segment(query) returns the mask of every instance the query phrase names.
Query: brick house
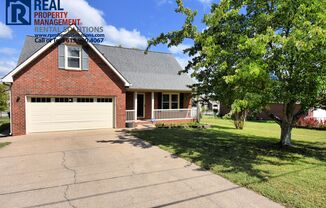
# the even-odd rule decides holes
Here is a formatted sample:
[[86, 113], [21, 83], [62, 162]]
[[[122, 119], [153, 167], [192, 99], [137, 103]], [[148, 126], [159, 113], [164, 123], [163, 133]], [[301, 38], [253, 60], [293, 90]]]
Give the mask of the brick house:
[[[10, 86], [11, 134], [20, 135], [37, 132], [59, 131], [104, 128], [125, 128], [127, 123], [156, 122], [186, 122], [193, 121], [194, 115], [191, 106], [191, 90], [188, 86], [193, 83], [192, 79], [185, 74], [177, 75], [181, 68], [175, 59], [171, 54], [156, 52], [150, 52], [146, 54], [141, 50], [101, 45], [97, 45], [87, 42], [84, 35], [73, 25], [55, 39], [50, 41], [41, 41], [33, 37], [27, 37], [16, 68], [3, 77], [2, 82]], [[77, 34], [79, 38], [68, 38], [71, 33]]]

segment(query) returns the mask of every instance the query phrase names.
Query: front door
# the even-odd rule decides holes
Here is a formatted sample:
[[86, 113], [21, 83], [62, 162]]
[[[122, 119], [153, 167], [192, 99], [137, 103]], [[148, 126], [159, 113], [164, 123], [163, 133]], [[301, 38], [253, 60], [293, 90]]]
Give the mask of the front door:
[[143, 118], [145, 117], [144, 112], [144, 107], [145, 109], [144, 105], [145, 104], [144, 102], [145, 98], [144, 94], [137, 94], [137, 117], [139, 118]]

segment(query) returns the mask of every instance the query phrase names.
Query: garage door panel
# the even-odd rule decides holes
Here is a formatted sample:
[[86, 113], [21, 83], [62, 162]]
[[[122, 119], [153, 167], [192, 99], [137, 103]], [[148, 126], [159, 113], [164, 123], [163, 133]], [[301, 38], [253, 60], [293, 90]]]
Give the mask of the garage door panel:
[[113, 103], [99, 103], [95, 102], [91, 103], [80, 103], [76, 102], [66, 103], [58, 103], [54, 102], [48, 103], [32, 103], [28, 98], [27, 107], [27, 132], [41, 132], [54, 131], [77, 130], [88, 129], [109, 128], [113, 128]]

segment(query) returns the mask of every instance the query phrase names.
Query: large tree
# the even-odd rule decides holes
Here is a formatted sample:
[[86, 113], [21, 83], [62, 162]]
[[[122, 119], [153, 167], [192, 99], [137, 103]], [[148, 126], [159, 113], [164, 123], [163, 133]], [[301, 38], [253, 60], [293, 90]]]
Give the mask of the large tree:
[[[283, 115], [280, 119], [271, 113], [271, 117], [281, 126], [280, 144], [284, 146], [291, 145], [291, 135], [292, 129], [299, 117], [303, 115], [310, 107], [325, 106], [326, 78], [325, 62], [326, 58], [326, 1], [314, 0], [222, 0], [218, 3], [212, 3], [210, 13], [206, 14], [202, 21], [206, 29], [199, 31], [193, 21], [197, 12], [185, 7], [182, 0], [176, 0], [178, 7], [175, 11], [185, 15], [185, 23], [179, 30], [161, 34], [157, 37], [150, 40], [148, 48], [161, 43], [166, 44], [170, 47], [179, 45], [187, 39], [193, 40], [193, 45], [184, 51], [191, 59], [183, 72], [192, 71], [192, 75], [199, 81], [197, 88], [199, 93], [203, 93], [215, 97], [223, 102], [232, 103], [236, 112], [245, 112], [252, 107], [263, 106], [266, 101], [278, 102], [283, 104]], [[301, 106], [301, 110], [297, 112], [294, 108], [298, 102]]]
[[0, 83], [0, 111], [7, 111], [8, 109], [8, 98], [9, 100], [8, 91], [8, 87], [5, 85]]

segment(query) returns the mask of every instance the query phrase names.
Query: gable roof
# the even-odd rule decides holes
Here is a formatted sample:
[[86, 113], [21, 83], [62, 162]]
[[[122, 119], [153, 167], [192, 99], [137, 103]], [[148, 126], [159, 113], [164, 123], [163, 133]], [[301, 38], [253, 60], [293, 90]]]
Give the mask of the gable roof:
[[[61, 39], [67, 34], [72, 31], [74, 31], [78, 33], [86, 42], [97, 54], [113, 71], [124, 83], [129, 88], [130, 84], [115, 67], [111, 65], [111, 64], [103, 55], [93, 44], [88, 41], [86, 41], [87, 39], [81, 31], [74, 25], [70, 25], [67, 29], [60, 34], [58, 36], [47, 43], [38, 47], [37, 46], [29, 48], [29, 44], [25, 44], [23, 50], [26, 49], [27, 51], [22, 51], [21, 53], [26, 55], [26, 57], [24, 58], [20, 58], [18, 59], [23, 61], [22, 62], [18, 64], [18, 66], [3, 77], [1, 81], [6, 83], [7, 82], [11, 83], [12, 81], [13, 83], [13, 76], [38, 57], [57, 42], [57, 41]], [[28, 51], [32, 48], [37, 49], [36, 51]], [[33, 41], [35, 45], [36, 44], [37, 44], [34, 37]]]
[[[146, 55], [143, 50], [133, 49], [103, 45], [92, 44], [110, 64], [129, 84], [127, 86], [131, 89], [156, 90], [167, 90], [190, 91], [189, 85], [193, 84], [195, 82], [186, 74], [178, 75], [178, 72], [182, 70], [182, 68], [171, 54], [158, 52], [149, 51]], [[18, 62], [18, 66], [19, 66], [26, 62], [32, 56], [48, 44], [46, 43], [35, 43], [35, 37], [27, 36], [21, 53]]]

